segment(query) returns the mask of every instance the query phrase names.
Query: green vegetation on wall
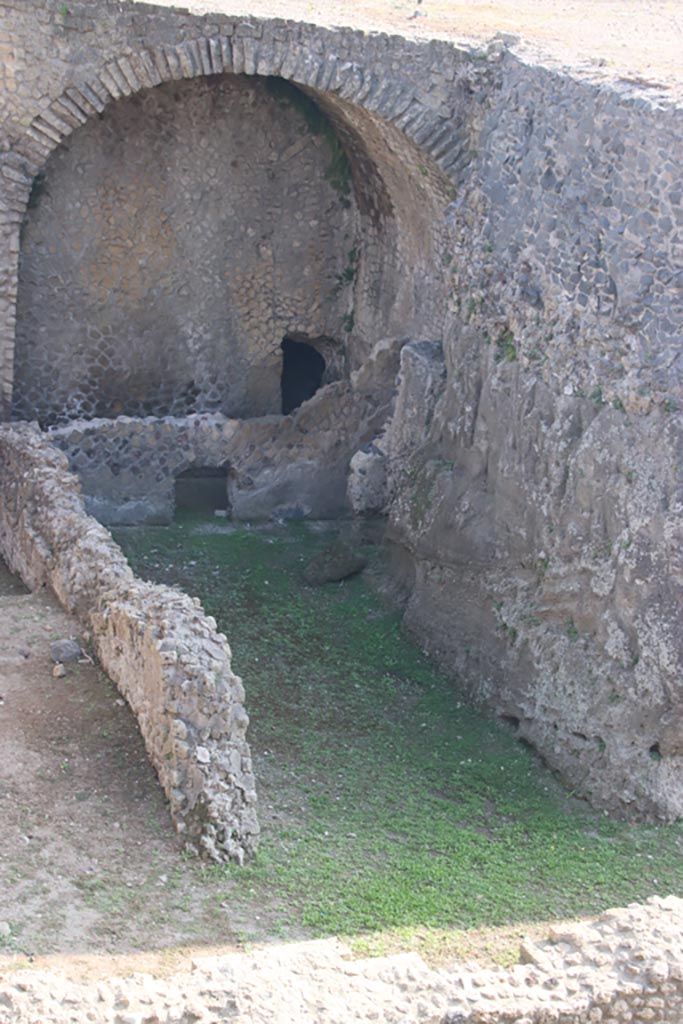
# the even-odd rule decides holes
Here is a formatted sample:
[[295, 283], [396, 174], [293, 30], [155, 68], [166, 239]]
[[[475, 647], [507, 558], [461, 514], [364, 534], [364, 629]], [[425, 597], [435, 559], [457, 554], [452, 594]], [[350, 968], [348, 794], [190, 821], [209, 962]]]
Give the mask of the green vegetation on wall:
[[330, 120], [313, 100], [301, 90], [286, 80], [275, 76], [267, 76], [266, 87], [271, 96], [280, 103], [291, 107], [297, 111], [304, 120], [306, 129], [309, 133], [323, 138], [329, 150], [329, 163], [325, 173], [326, 180], [338, 192], [344, 204], [348, 204], [348, 198], [351, 192], [351, 168], [345, 151]]

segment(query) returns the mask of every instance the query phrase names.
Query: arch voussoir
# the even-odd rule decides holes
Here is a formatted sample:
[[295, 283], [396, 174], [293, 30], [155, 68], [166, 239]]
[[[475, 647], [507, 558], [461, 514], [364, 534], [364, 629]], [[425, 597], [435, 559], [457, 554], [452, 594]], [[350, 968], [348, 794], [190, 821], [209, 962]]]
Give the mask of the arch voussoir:
[[141, 84], [141, 88], [151, 88], [161, 84], [162, 79], [154, 62], [152, 55], [149, 51], [143, 50], [138, 53], [131, 53], [127, 58], [138, 80]]
[[[428, 109], [420, 97], [419, 84], [411, 80], [411, 73], [379, 70], [389, 41], [368, 40], [361, 34], [345, 30], [324, 31], [283, 21], [261, 22], [224, 20], [218, 34], [208, 35], [200, 30], [194, 38], [141, 40], [141, 46], [129, 46], [117, 54], [110, 51], [100, 65], [71, 81], [36, 114], [0, 164], [0, 175], [5, 183], [4, 217], [18, 237], [32, 183], [52, 152], [76, 130], [113, 103], [168, 82], [224, 74], [279, 77], [378, 116], [428, 152], [435, 149], [438, 165], [448, 173], [458, 173], [469, 149], [458, 140], [451, 144], [449, 121]], [[3, 315], [1, 369], [3, 416], [7, 411], [11, 395], [14, 334], [14, 321]], [[18, 271], [18, 243], [7, 247], [9, 272], [15, 284]]]

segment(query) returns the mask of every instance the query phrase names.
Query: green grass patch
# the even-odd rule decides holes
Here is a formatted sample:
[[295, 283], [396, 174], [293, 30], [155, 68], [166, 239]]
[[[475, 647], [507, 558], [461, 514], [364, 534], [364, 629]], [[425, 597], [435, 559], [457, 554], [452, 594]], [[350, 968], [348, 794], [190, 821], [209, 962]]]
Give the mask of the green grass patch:
[[[305, 522], [277, 528], [236, 528], [189, 516], [172, 526], [119, 530], [115, 533], [139, 575], [196, 593], [230, 639], [234, 669], [244, 678], [264, 832], [260, 853], [249, 867], [210, 869], [226, 883], [219, 893], [233, 905], [260, 908], [273, 934], [331, 935], [414, 934], [419, 930], [470, 929], [591, 914], [656, 893], [681, 893], [682, 826], [637, 826], [608, 819], [567, 794], [533, 754], [487, 716], [470, 707], [458, 692], [457, 682], [436, 667], [401, 629], [399, 619], [362, 577], [314, 588], [301, 582], [302, 567], [335, 533]], [[370, 543], [363, 545], [371, 561], [380, 555]]]

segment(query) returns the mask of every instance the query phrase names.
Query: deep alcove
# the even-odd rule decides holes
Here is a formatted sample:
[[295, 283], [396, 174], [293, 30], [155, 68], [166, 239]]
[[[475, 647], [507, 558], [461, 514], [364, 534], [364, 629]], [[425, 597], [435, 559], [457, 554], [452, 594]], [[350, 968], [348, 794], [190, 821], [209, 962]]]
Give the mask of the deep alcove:
[[274, 91], [271, 80], [235, 75], [220, 75], [165, 84], [112, 103], [100, 118], [90, 120], [55, 149], [35, 183], [22, 229], [13, 407], [14, 419], [36, 419], [49, 426], [80, 418], [182, 415], [214, 411], [240, 419], [275, 414], [281, 411], [281, 338], [295, 334], [313, 338], [342, 336], [351, 309], [361, 250], [359, 215], [345, 151], [328, 116], [291, 84]]
[[179, 474], [175, 480], [174, 496], [176, 510], [199, 511], [205, 511], [227, 510], [228, 506], [227, 485], [228, 467], [195, 466]]
[[326, 366], [325, 358], [309, 343], [285, 337], [281, 344], [283, 356], [281, 381], [282, 413], [287, 415], [313, 396], [321, 385]]

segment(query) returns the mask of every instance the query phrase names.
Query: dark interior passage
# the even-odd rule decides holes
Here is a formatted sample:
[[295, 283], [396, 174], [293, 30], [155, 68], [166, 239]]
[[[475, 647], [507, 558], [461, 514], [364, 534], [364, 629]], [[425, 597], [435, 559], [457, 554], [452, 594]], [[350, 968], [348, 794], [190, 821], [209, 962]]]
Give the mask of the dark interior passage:
[[0, 559], [0, 597], [11, 596], [30, 593], [28, 589], [19, 577], [10, 571], [4, 560]]
[[285, 337], [281, 344], [283, 359], [281, 383], [282, 405], [282, 414], [287, 415], [313, 396], [321, 385], [326, 365], [324, 357], [310, 344]]
[[227, 484], [228, 470], [227, 466], [217, 467], [195, 466], [178, 475], [175, 481], [175, 510], [205, 511], [228, 510]]

